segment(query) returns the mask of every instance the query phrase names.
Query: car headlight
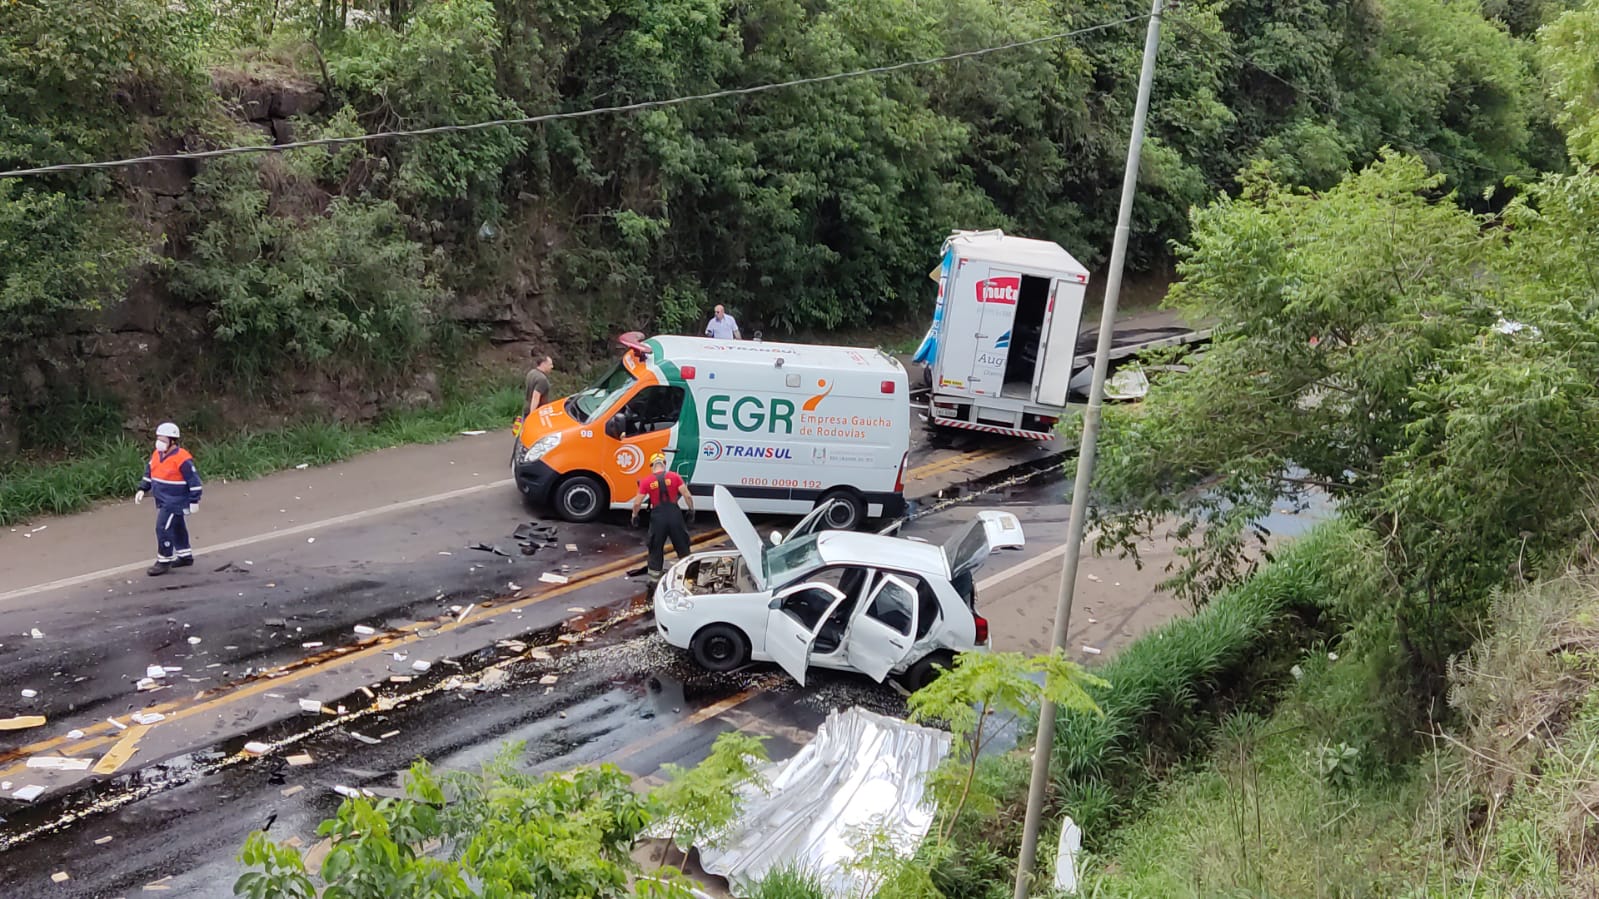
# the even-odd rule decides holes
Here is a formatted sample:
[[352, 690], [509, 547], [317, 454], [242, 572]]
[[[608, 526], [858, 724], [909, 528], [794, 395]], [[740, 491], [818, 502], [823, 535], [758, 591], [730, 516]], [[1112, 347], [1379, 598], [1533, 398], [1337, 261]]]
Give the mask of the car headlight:
[[661, 592], [657, 599], [657, 604], [672, 612], [683, 613], [690, 611], [694, 606], [693, 595], [680, 588], [669, 588]]
[[537, 461], [560, 444], [561, 440], [561, 433], [555, 433], [540, 438], [522, 452], [521, 462], [530, 463]]

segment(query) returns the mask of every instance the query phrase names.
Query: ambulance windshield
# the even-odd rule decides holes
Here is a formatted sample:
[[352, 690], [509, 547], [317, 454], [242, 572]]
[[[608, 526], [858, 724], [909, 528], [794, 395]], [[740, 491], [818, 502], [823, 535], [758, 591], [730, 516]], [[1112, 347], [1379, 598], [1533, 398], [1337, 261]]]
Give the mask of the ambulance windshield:
[[566, 404], [566, 413], [580, 424], [589, 423], [599, 413], [607, 409], [632, 385], [635, 377], [618, 362], [605, 376], [593, 385], [570, 397]]

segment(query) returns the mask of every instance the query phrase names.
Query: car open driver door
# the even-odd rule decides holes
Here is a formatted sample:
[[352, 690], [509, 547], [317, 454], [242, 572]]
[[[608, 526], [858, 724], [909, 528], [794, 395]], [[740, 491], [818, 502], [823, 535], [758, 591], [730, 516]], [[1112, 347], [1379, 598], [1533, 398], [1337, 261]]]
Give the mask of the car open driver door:
[[801, 686], [805, 685], [811, 650], [822, 627], [846, 599], [845, 594], [830, 585], [822, 583], [804, 583], [783, 590], [774, 597], [769, 606], [766, 634], [766, 650]]

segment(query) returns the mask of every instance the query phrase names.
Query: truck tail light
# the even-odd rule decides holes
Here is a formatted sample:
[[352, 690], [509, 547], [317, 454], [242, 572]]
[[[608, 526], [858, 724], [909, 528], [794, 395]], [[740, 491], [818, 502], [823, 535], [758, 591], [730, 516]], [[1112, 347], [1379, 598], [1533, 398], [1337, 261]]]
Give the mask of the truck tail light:
[[880, 386], [880, 392], [883, 394], [894, 394], [896, 390], [896, 386], [894, 380], [882, 380]]
[[686, 366], [681, 366], [679, 370], [682, 378], [686, 380], [694, 380], [696, 375], [696, 367], [692, 365], [684, 365]]
[[983, 617], [974, 613], [975, 635], [975, 642], [979, 645], [986, 645], [989, 641], [989, 626], [987, 620]]
[[903, 479], [906, 467], [908, 463], [908, 452], [902, 456], [902, 461], [897, 474], [894, 493], [903, 493]]

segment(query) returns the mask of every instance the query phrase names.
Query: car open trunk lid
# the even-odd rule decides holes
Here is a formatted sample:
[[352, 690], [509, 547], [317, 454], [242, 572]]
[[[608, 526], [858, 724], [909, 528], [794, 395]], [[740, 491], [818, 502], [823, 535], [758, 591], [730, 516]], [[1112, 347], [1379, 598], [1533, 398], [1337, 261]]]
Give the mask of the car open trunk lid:
[[1020, 549], [1026, 541], [1018, 519], [1011, 513], [985, 509], [965, 528], [955, 534], [943, 547], [952, 578], [957, 578], [975, 571], [994, 550], [1003, 548]]

